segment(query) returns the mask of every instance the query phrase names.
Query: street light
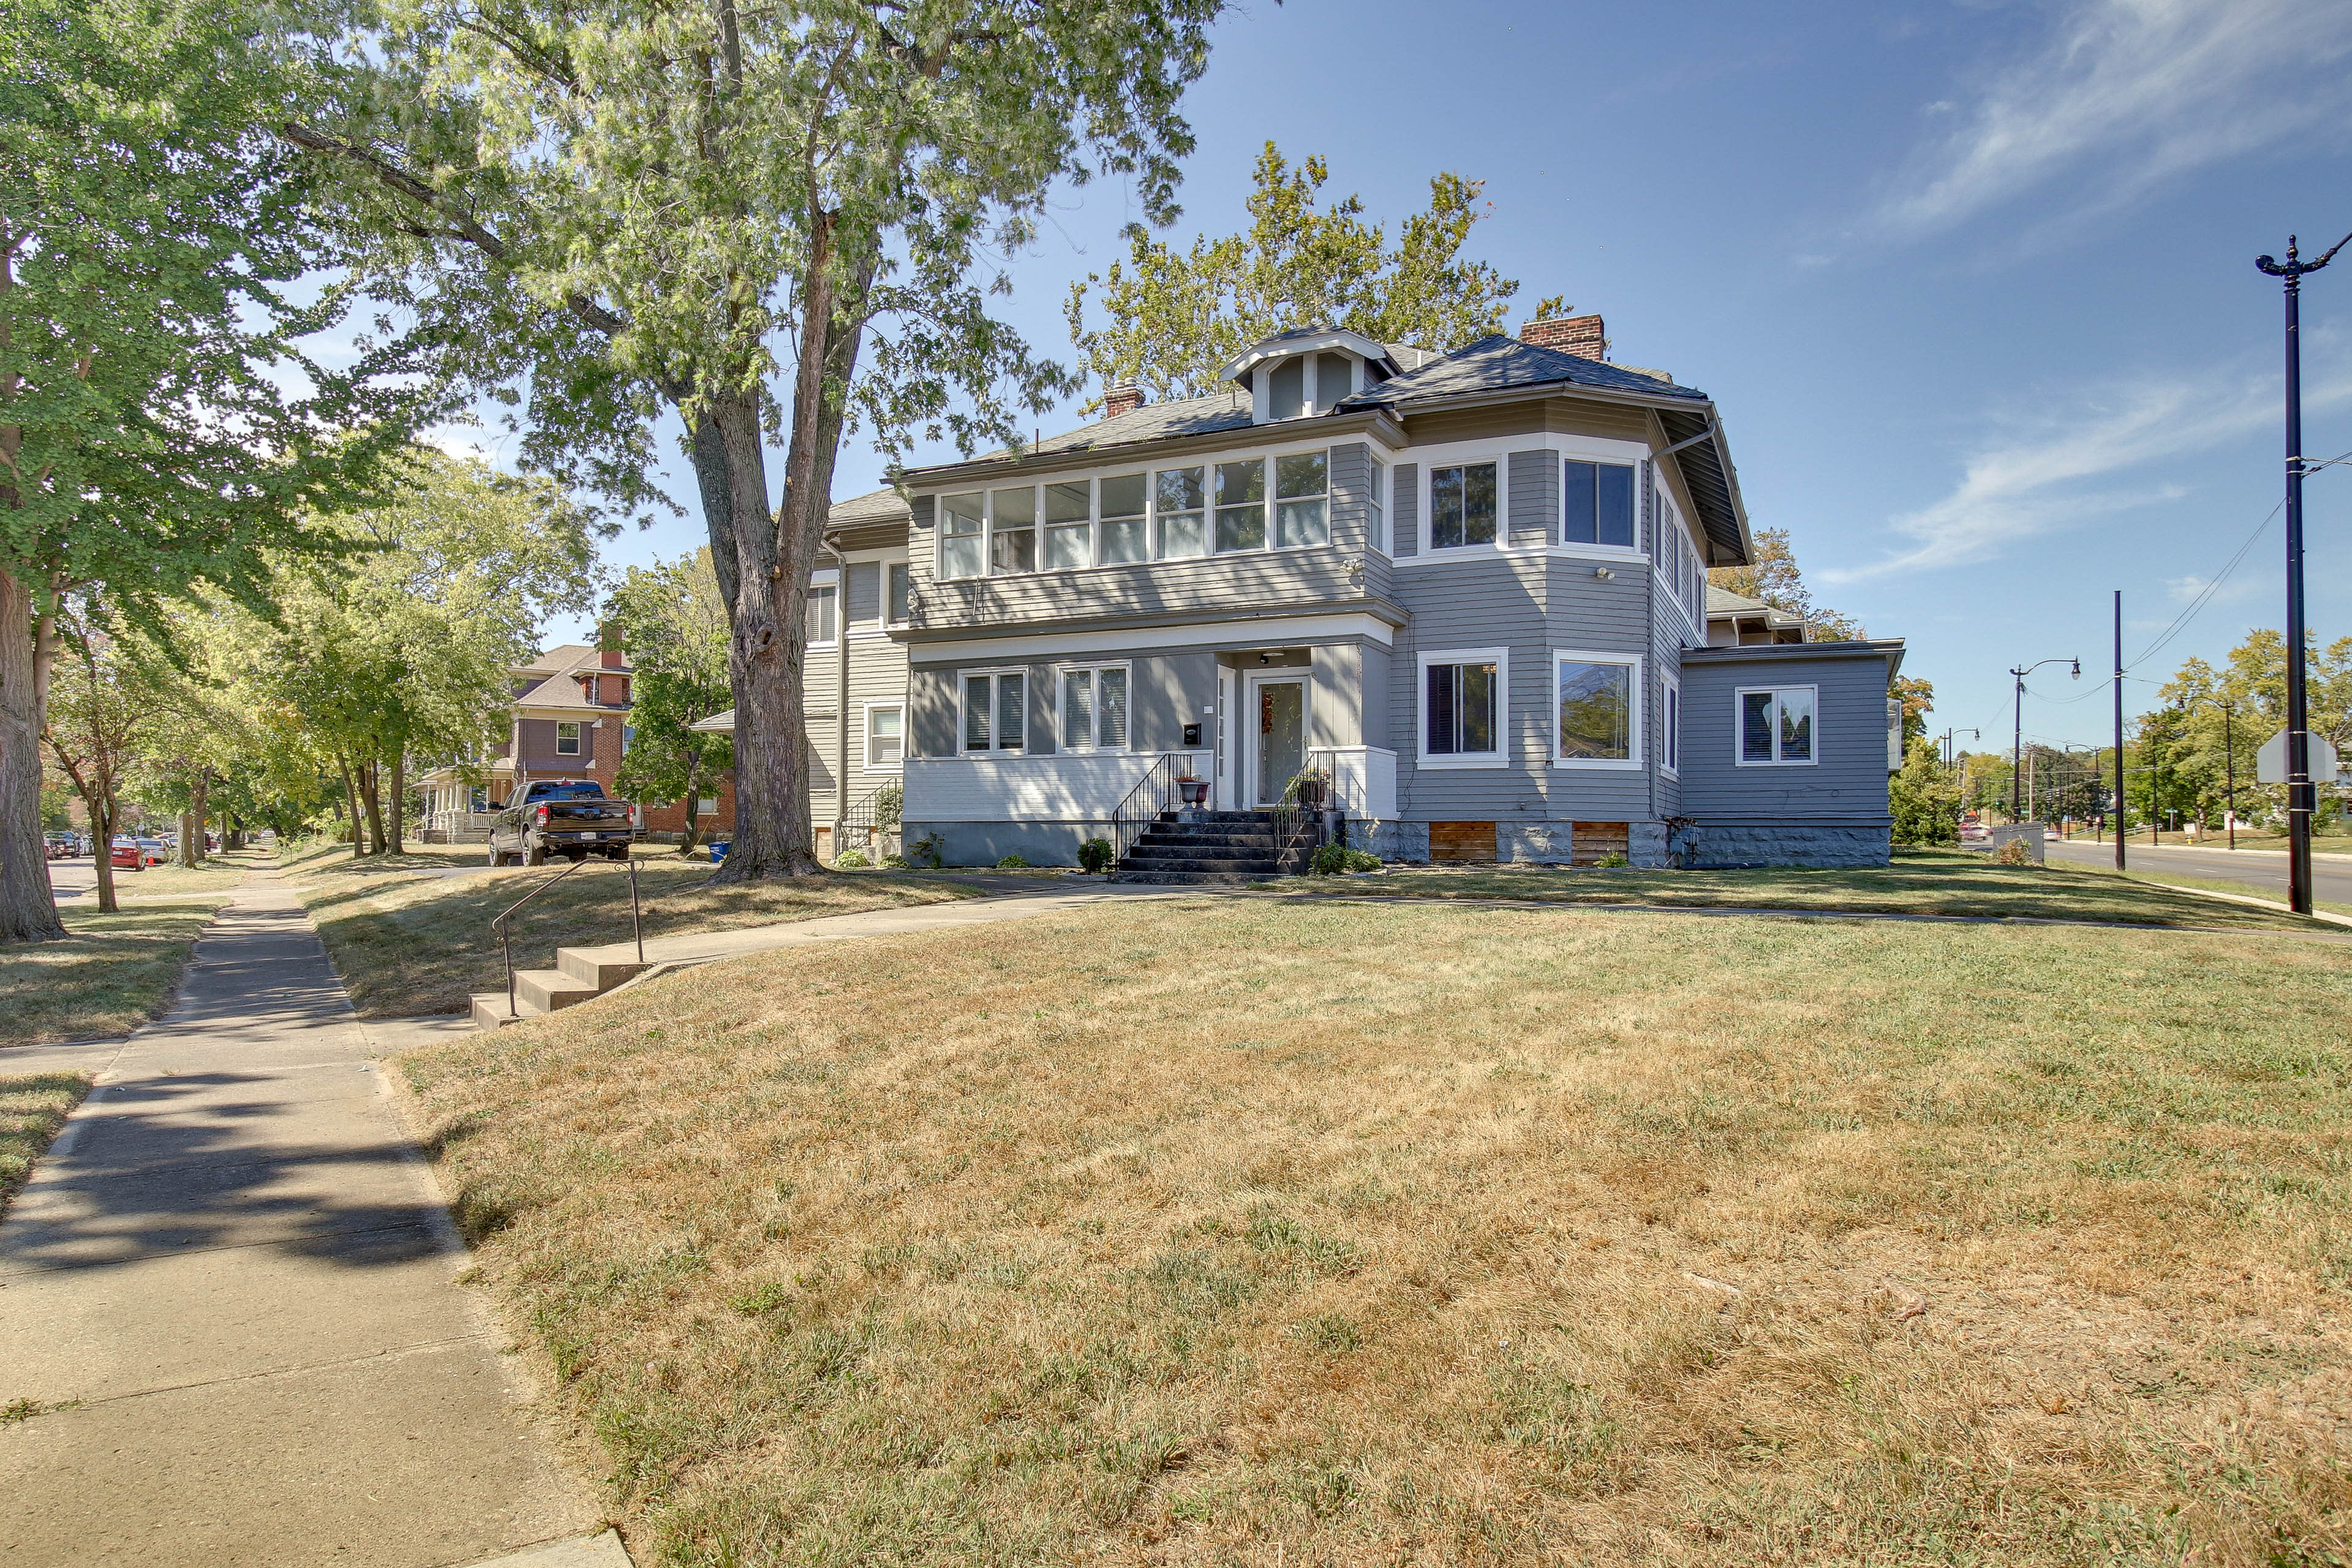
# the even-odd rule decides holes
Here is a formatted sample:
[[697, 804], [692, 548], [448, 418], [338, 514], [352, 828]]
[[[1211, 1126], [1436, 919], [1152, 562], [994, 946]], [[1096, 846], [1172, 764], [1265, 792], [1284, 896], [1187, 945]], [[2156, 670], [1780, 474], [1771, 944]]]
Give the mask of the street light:
[[2352, 237], [2350, 234], [2313, 262], [2299, 261], [2294, 237], [2291, 235], [2284, 265], [2266, 255], [2256, 258], [2260, 271], [2284, 279], [2285, 416], [2286, 716], [2289, 903], [2294, 913], [2312, 914], [2310, 835], [2315, 799], [2310, 772], [2305, 686], [2303, 502], [2303, 480], [2309, 465], [2302, 454], [2299, 313], [2300, 281], [2304, 275], [2322, 269]]
[[2215, 705], [2223, 712], [2225, 722], [2225, 773], [2227, 784], [2228, 847], [2233, 850], [2235, 846], [2233, 702], [2208, 694], [2194, 699], [2183, 707], [2184, 713], [2204, 704]]
[[2052, 658], [2026, 667], [2013, 668], [2009, 671], [2014, 678], [2012, 775], [2011, 803], [2010, 817], [2012, 824], [2019, 822], [2023, 761], [2021, 746], [2021, 704], [2026, 677], [2043, 666], [2058, 663], [2070, 663], [2074, 679], [2080, 679], [2080, 658]]
[[1962, 730], [1955, 728], [1946, 730], [1941, 738], [1943, 765], [1949, 767], [1953, 760], [1953, 740], [1959, 733], [1969, 733], [1972, 738], [1980, 740], [1980, 731], [1975, 729]]

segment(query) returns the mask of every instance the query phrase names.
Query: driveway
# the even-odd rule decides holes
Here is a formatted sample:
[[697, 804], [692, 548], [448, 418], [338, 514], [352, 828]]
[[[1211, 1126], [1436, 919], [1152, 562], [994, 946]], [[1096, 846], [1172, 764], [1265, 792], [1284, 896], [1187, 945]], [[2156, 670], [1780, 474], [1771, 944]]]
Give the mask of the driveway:
[[[2126, 844], [2127, 869], [2148, 876], [2228, 882], [2242, 885], [2251, 893], [2284, 901], [2287, 892], [2286, 857], [2284, 851], [2250, 849], [2231, 851]], [[2352, 861], [2314, 858], [2314, 893], [2319, 902], [2352, 906]], [[2114, 843], [2077, 839], [2063, 842], [2052, 838], [2045, 843], [2045, 855], [2051, 861], [2113, 868]]]

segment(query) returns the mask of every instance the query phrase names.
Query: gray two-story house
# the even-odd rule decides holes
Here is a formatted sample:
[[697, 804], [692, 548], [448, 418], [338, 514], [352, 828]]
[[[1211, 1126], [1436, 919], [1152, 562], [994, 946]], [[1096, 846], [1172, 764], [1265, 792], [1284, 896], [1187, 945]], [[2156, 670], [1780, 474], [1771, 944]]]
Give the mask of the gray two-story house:
[[820, 826], [887, 783], [901, 782], [907, 839], [935, 836], [947, 864], [1071, 864], [1153, 771], [1204, 780], [1211, 809], [1245, 812], [1278, 804], [1301, 773], [1327, 772], [1350, 841], [1391, 858], [1588, 862], [1618, 852], [1638, 864], [1878, 864], [1888, 858], [1889, 688], [1903, 651], [1899, 641], [1809, 643], [1751, 602], [1719, 595], [1711, 616], [1706, 570], [1748, 562], [1751, 540], [1720, 416], [1706, 394], [1607, 359], [1598, 316], [1543, 321], [1437, 356], [1332, 328], [1282, 333], [1224, 366], [1223, 394], [1156, 405], [1114, 388], [1096, 423], [1016, 450], [904, 473], [898, 487], [836, 506], [835, 561], [813, 626], [811, 741]]

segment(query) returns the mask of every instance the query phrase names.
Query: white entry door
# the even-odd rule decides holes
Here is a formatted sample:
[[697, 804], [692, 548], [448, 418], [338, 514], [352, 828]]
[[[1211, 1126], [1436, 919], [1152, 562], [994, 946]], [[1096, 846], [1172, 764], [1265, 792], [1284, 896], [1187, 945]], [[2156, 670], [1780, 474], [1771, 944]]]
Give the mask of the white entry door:
[[1252, 806], [1269, 806], [1281, 803], [1291, 781], [1306, 764], [1307, 682], [1302, 675], [1253, 676], [1249, 678], [1249, 700], [1244, 727], [1248, 736], [1246, 787]]

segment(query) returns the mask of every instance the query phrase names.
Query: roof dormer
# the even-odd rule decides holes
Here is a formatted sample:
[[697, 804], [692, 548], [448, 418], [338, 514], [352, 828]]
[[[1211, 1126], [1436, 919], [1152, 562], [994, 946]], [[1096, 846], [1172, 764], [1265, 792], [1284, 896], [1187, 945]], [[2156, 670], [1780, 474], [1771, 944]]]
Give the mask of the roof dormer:
[[1398, 372], [1386, 346], [1362, 334], [1344, 329], [1318, 326], [1292, 330], [1261, 341], [1223, 369], [1223, 378], [1251, 389], [1255, 424], [1265, 424], [1330, 413], [1342, 400]]

